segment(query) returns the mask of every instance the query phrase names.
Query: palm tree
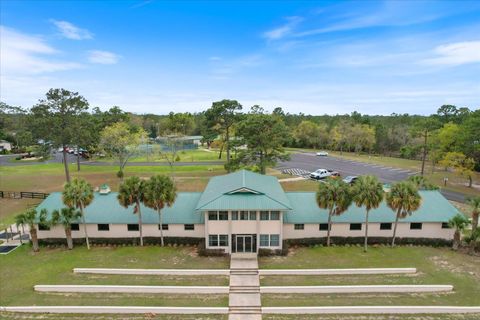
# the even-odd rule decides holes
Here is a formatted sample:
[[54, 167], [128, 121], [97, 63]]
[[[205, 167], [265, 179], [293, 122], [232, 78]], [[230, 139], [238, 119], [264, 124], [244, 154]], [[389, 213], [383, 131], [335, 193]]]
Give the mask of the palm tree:
[[471, 207], [472, 209], [472, 230], [476, 230], [478, 226], [478, 222], [480, 213], [480, 196], [476, 196], [468, 199], [467, 202]]
[[63, 201], [65, 205], [71, 208], [75, 208], [80, 210], [86, 241], [87, 249], [91, 249], [90, 248], [85, 217], [84, 212], [84, 208], [88, 206], [92, 202], [94, 197], [93, 190], [92, 186], [83, 179], [74, 178], [72, 181], [68, 182], [64, 185], [63, 197]]
[[404, 218], [410, 215], [420, 207], [421, 203], [421, 197], [419, 193], [417, 188], [412, 183], [403, 181], [397, 183], [392, 186], [390, 191], [386, 197], [387, 204], [392, 210], [396, 211], [396, 215], [394, 228], [392, 240], [392, 247], [394, 247], [397, 227], [399, 218]]
[[133, 176], [124, 180], [124, 181], [120, 186], [118, 196], [118, 200], [121, 205], [126, 208], [132, 205], [134, 205], [133, 213], [136, 214], [138, 213], [138, 218], [140, 241], [140, 245], [143, 246], [142, 218], [141, 211], [141, 203], [144, 199], [145, 189], [145, 182], [138, 177]]
[[368, 242], [368, 224], [369, 214], [370, 210], [378, 208], [382, 201], [384, 193], [383, 189], [383, 185], [378, 180], [375, 176], [361, 176], [355, 183], [353, 190], [354, 192], [353, 200], [358, 207], [365, 206], [366, 211], [365, 220], [365, 232], [364, 251], [367, 252]]
[[352, 200], [352, 196], [350, 186], [344, 182], [340, 180], [331, 179], [327, 179], [326, 183], [320, 183], [316, 195], [316, 201], [318, 206], [322, 209], [329, 209], [328, 218], [327, 242], [327, 246], [330, 246], [330, 241], [331, 221], [333, 215], [339, 215], [346, 211], [351, 204]]
[[480, 240], [480, 227], [475, 228], [477, 229], [472, 229], [472, 232], [470, 236], [470, 252], [473, 253], [475, 252], [476, 243]]
[[73, 244], [72, 235], [71, 224], [77, 222], [80, 217], [81, 219], [81, 213], [73, 208], [63, 208], [60, 210], [54, 210], [52, 213], [52, 224], [62, 224], [64, 228], [67, 241], [67, 245], [69, 250], [73, 250]]
[[412, 183], [420, 190], [438, 190], [439, 188], [438, 186], [428, 181], [428, 179], [423, 176], [415, 175], [416, 176], [411, 176], [406, 180]]
[[461, 234], [470, 223], [468, 219], [462, 214], [458, 214], [449, 220], [449, 225], [451, 228], [455, 228], [453, 243], [453, 250], [457, 250], [460, 245], [461, 241]]
[[34, 253], [39, 251], [38, 237], [37, 234], [37, 229], [36, 224], [47, 225], [47, 212], [44, 208], [40, 212], [37, 217], [37, 212], [35, 208], [31, 208], [23, 213], [16, 216], [15, 219], [17, 227], [21, 225], [21, 226], [28, 225], [29, 227], [32, 244]]
[[154, 175], [146, 182], [144, 198], [144, 204], [148, 207], [156, 210], [159, 216], [159, 220], [161, 240], [161, 245], [164, 246], [161, 210], [166, 206], [170, 207], [175, 201], [176, 197], [176, 188], [173, 181], [170, 177], [163, 175]]

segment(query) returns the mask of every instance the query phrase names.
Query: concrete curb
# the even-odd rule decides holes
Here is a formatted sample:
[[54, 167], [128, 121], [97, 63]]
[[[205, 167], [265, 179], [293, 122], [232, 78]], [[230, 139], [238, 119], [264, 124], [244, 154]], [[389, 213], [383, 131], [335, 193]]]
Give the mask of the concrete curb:
[[143, 314], [147, 313], [160, 314], [228, 314], [228, 307], [147, 307], [125, 306], [10, 306], [6, 307], [0, 307], [0, 312], [15, 312], [38, 313], [67, 313], [90, 314]]
[[262, 276], [271, 275], [350, 275], [373, 274], [413, 274], [417, 272], [416, 268], [352, 268], [348, 269], [260, 269], [258, 273]]
[[229, 269], [130, 269], [108, 268], [74, 268], [73, 271], [74, 273], [99, 274], [107, 274], [140, 275], [222, 275], [227, 276], [231, 273]]
[[453, 286], [449, 285], [345, 285], [343, 286], [266, 286], [260, 287], [260, 291], [262, 294], [267, 293], [375, 293], [406, 293], [429, 292], [444, 292], [453, 290]]
[[38, 292], [63, 292], [86, 293], [84, 292], [93, 293], [165, 293], [188, 294], [229, 294], [229, 286], [149, 286], [127, 285], [35, 285], [34, 290]]
[[480, 313], [480, 306], [472, 307], [444, 306], [335, 306], [331, 307], [262, 307], [262, 313], [265, 314], [451, 314], [455, 313], [459, 314], [464, 313]]

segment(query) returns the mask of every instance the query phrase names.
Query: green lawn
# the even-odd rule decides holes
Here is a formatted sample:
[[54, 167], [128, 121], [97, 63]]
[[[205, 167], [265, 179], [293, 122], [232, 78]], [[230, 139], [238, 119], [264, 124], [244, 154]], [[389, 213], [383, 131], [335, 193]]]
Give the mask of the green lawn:
[[364, 253], [361, 247], [331, 247], [301, 248], [293, 249], [291, 254], [286, 257], [271, 257], [260, 258], [259, 263], [261, 268], [357, 268], [380, 267], [416, 267], [418, 272], [414, 275], [344, 276], [266, 276], [261, 279], [261, 285], [320, 285], [399, 284], [452, 284], [454, 288], [454, 293], [424, 294], [287, 294], [262, 294], [262, 306], [312, 306], [335, 305], [479, 305], [480, 287], [480, 258], [454, 252], [447, 248], [415, 247], [398, 247], [393, 249], [382, 246], [369, 248], [368, 253]]
[[[50, 164], [40, 163], [35, 165], [15, 166], [4, 166], [0, 167], [0, 190], [7, 191], [29, 191], [49, 193], [55, 191], [61, 191], [65, 182], [64, 168], [62, 164], [56, 163]], [[175, 167], [173, 173], [169, 166], [133, 166], [125, 168], [125, 176], [135, 175], [146, 178], [154, 174], [167, 174], [173, 176], [178, 190], [181, 191], [203, 191], [210, 177], [226, 173], [223, 166], [218, 165], [214, 166], [204, 165], [193, 165], [189, 166], [181, 166]], [[118, 190], [118, 186], [120, 181], [116, 176], [119, 167], [114, 166], [94, 166], [82, 165], [79, 173], [75, 164], [69, 165], [71, 177], [81, 177], [85, 179], [95, 187], [105, 183], [109, 184], [112, 190]], [[14, 216], [23, 211], [30, 206], [37, 204], [40, 201], [29, 199], [0, 199], [0, 227], [9, 225], [14, 222]]]
[[480, 319], [480, 314], [431, 314], [409, 315], [307, 315], [263, 315], [262, 318], [264, 320], [294, 320], [319, 320], [317, 319], [326, 320], [476, 320]]
[[[209, 151], [206, 149], [196, 149], [194, 150], [188, 150], [178, 151], [177, 154], [180, 159], [179, 161], [182, 162], [222, 161], [226, 158], [218, 159], [218, 151]], [[166, 162], [166, 158], [162, 157], [158, 148], [156, 148], [147, 155], [146, 153], [133, 157], [128, 161], [133, 162], [148, 162], [152, 161], [157, 162]], [[110, 162], [117, 160], [113, 158], [100, 158], [98, 159], [92, 159], [95, 161]]]
[[11, 313], [0, 313], [0, 319], [17, 320], [61, 320], [65, 319], [74, 320], [89, 320], [93, 319], [100, 320], [168, 320], [227, 320], [229, 315], [175, 315], [131, 314], [118, 315], [110, 314], [83, 315], [79, 314], [45, 314]]
[[148, 294], [77, 294], [37, 293], [33, 291], [33, 286], [37, 284], [71, 284], [166, 285], [228, 285], [228, 277], [210, 276], [189, 277], [163, 276], [151, 276], [81, 275], [73, 274], [72, 269], [76, 267], [150, 268], [229, 268], [229, 258], [217, 257], [213, 258], [197, 257], [195, 248], [191, 247], [180, 248], [151, 246], [143, 247], [94, 247], [89, 251], [83, 246], [77, 247], [73, 250], [41, 248], [40, 253], [33, 253], [27, 244], [5, 256], [0, 256], [0, 305], [116, 305], [177, 306], [228, 306], [228, 295], [194, 295]]

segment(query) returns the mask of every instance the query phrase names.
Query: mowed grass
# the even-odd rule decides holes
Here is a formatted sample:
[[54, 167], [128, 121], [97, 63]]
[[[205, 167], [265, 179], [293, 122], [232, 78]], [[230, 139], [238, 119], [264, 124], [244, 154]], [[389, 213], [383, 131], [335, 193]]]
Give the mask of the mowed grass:
[[[225, 155], [224, 153], [222, 159], [218, 159], [218, 152], [216, 151], [205, 149], [199, 148], [201, 149], [187, 150], [181, 150], [177, 152], [179, 158], [179, 162], [192, 162], [215, 161], [225, 161]], [[153, 148], [155, 149], [148, 154], [147, 155], [145, 151], [142, 155], [135, 156], [130, 159], [131, 162], [167, 162], [164, 156], [161, 155], [159, 148]], [[116, 162], [117, 160], [113, 158], [100, 158], [98, 159], [93, 159], [94, 161], [109, 162]]]
[[454, 286], [454, 292], [448, 293], [385, 294], [262, 294], [262, 306], [294, 306], [391, 305], [441, 305], [476, 306], [480, 305], [480, 268], [480, 257], [471, 256], [455, 252], [447, 248], [417, 247], [408, 246], [392, 248], [384, 246], [370, 247], [368, 252], [364, 253], [362, 248], [355, 246], [351, 247], [324, 247], [300, 248], [292, 249], [288, 257], [261, 257], [259, 263], [261, 268], [283, 268], [287, 269], [320, 268], [417, 267], [417, 275], [395, 275], [359, 276], [355, 275], [329, 276], [266, 276], [261, 279], [261, 285], [376, 285], [384, 284], [388, 285], [403, 284], [450, 284]]
[[13, 305], [128, 305], [165, 306], [228, 306], [228, 295], [209, 295], [149, 294], [98, 294], [84, 293], [80, 294], [46, 293], [33, 292], [33, 286], [39, 284], [73, 284], [146, 285], [228, 285], [227, 277], [209, 276], [187, 277], [95, 275], [76, 274], [72, 271], [74, 267], [151, 268], [208, 268], [229, 268], [229, 258], [220, 257], [210, 258], [198, 257], [194, 247], [160, 247], [156, 246], [138, 247], [94, 247], [89, 251], [83, 246], [74, 247], [74, 250], [41, 248], [40, 253], [33, 253], [29, 245], [25, 245], [6, 255], [0, 257], [0, 305], [4, 306]]
[[[63, 186], [65, 182], [65, 176], [63, 164], [42, 164], [19, 166], [6, 166], [0, 167], [0, 190], [7, 191], [28, 191], [49, 193], [63, 190]], [[184, 166], [174, 167], [173, 173], [169, 166], [133, 166], [125, 168], [125, 177], [136, 175], [143, 178], [147, 178], [155, 174], [167, 174], [174, 178], [178, 191], [198, 192], [203, 191], [208, 182], [210, 177], [226, 173], [223, 166], [193, 165], [195, 166]], [[85, 179], [95, 187], [107, 182], [113, 191], [117, 191], [121, 180], [115, 176], [119, 168], [115, 166], [95, 166], [81, 165], [81, 171], [77, 171], [76, 165], [72, 163], [69, 167], [72, 177], [80, 177]], [[0, 229], [14, 223], [14, 216], [22, 212], [27, 208], [39, 203], [39, 200], [27, 199], [0, 199]]]
[[181, 315], [167, 314], [163, 315], [145, 314], [97, 314], [93, 315], [71, 314], [44, 314], [22, 313], [14, 313], [4, 312], [0, 314], [0, 319], [17, 320], [61, 320], [65, 319], [74, 320], [89, 320], [93, 319], [100, 320], [227, 320], [229, 315], [201, 314], [193, 315], [185, 314]]
[[274, 315], [264, 314], [262, 317], [263, 320], [291, 320], [295, 319], [302, 320], [316, 320], [320, 319], [323, 320], [476, 320], [480, 319], [480, 314], [415, 314], [411, 315], [405, 314], [401, 315], [401, 314], [380, 315], [376, 314], [356, 315], [341, 314], [339, 315], [309, 315], [305, 314], [293, 315]]

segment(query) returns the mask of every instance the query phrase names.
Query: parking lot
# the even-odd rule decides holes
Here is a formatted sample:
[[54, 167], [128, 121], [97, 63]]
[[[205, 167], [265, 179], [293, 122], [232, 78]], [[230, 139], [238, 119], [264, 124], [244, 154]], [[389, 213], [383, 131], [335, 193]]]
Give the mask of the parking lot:
[[[392, 183], [406, 179], [410, 176], [419, 173], [399, 168], [395, 168], [356, 161], [341, 158], [332, 156], [317, 156], [313, 153], [293, 153], [289, 161], [281, 162], [276, 168], [280, 170], [286, 170], [292, 174], [302, 176], [308, 177], [307, 172], [312, 172], [318, 169], [328, 169], [338, 171], [342, 177], [350, 176], [373, 175], [377, 177], [382, 183]], [[461, 202], [465, 202], [465, 196], [460, 193], [447, 190], [441, 190], [441, 192], [447, 199]]]

